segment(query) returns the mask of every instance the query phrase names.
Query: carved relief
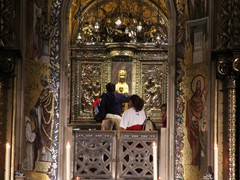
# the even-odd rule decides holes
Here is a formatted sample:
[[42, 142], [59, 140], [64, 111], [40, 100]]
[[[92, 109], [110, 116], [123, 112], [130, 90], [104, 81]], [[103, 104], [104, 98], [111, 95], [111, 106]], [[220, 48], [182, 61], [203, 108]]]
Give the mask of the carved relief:
[[[92, 111], [92, 105], [97, 96], [101, 95], [105, 90], [105, 86], [108, 82], [112, 82], [118, 85], [120, 82], [121, 72], [127, 73], [123, 82], [127, 84], [129, 94], [137, 94], [141, 96], [145, 99], [147, 113], [152, 119], [159, 123], [161, 115], [160, 108], [161, 104], [166, 103], [167, 75], [167, 68], [166, 64], [167, 54], [165, 51], [160, 52], [142, 53], [138, 53], [138, 59], [126, 57], [113, 57], [108, 59], [106, 55], [104, 59], [98, 57], [101, 55], [106, 53], [106, 49], [98, 52], [94, 54], [94, 48], [85, 46], [72, 50], [72, 85], [71, 96], [72, 100], [71, 109], [71, 123], [74, 124], [94, 122]], [[150, 83], [149, 79], [150, 77], [155, 78]], [[159, 54], [158, 58], [156, 58], [157, 54]], [[152, 56], [153, 60], [150, 62]]]
[[164, 63], [156, 63], [158, 62], [152, 63], [153, 62], [149, 63], [142, 63], [141, 72], [142, 93], [142, 96], [145, 102], [145, 109], [147, 113], [147, 115], [153, 119], [160, 121], [161, 114], [160, 107], [164, 102], [163, 94], [165, 93], [166, 84], [166, 74], [165, 76], [166, 67], [162, 64]]
[[92, 112], [92, 105], [96, 97], [96, 95], [100, 95], [101, 93], [101, 83], [100, 85], [101, 79], [100, 80], [101, 74], [101, 64], [99, 63], [93, 63], [87, 62], [89, 63], [80, 63], [80, 72], [79, 76], [81, 77], [80, 80], [81, 85], [80, 92], [81, 105], [80, 116], [82, 115], [91, 114]]
[[92, 105], [96, 98], [100, 96], [103, 92], [102, 87], [103, 78], [104, 78], [102, 74], [103, 70], [103, 62], [96, 62], [89, 60], [88, 62], [87, 60], [83, 61], [78, 60], [74, 60], [72, 65], [72, 94], [71, 92], [72, 98], [72, 109], [71, 111], [72, 121], [79, 122], [81, 122], [78, 120], [82, 119], [82, 121], [86, 120], [93, 119], [92, 110]]

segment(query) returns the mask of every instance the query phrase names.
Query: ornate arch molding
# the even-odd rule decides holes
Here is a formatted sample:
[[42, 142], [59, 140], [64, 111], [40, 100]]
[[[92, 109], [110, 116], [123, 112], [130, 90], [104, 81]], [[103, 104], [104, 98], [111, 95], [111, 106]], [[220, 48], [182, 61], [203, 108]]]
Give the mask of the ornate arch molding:
[[[119, 1], [118, 1], [101, 0], [97, 1], [92, 0], [85, 3], [80, 4], [76, 4], [76, 6], [80, 9], [72, 15], [81, 20], [80, 25], [82, 21], [83, 22], [89, 22], [89, 23], [94, 20], [94, 18], [100, 19], [107, 18], [113, 18], [111, 17], [114, 13], [121, 13], [122, 16], [126, 16], [130, 15], [126, 13], [131, 13], [131, 16], [150, 20], [155, 19], [156, 22], [158, 13], [160, 17], [164, 24], [167, 24], [167, 11], [165, 5], [155, 0], [143, 0], [139, 1], [139, 0], [130, 2], [122, 0], [120, 5], [121, 7], [119, 11]], [[143, 4], [139, 8], [139, 3]], [[75, 33], [77, 32], [73, 32], [73, 36]], [[127, 5], [125, 4], [128, 3]], [[156, 13], [155, 15], [153, 14]]]
[[[58, 164], [58, 162], [64, 162], [63, 157], [57, 155], [63, 154], [63, 150], [60, 150], [64, 148], [64, 142], [62, 141], [59, 142], [59, 138], [64, 135], [63, 126], [66, 125], [68, 117], [67, 113], [63, 113], [64, 109], [61, 109], [61, 104], [69, 104], [65, 101], [62, 101], [59, 96], [63, 97], [63, 96], [67, 97], [68, 93], [67, 92], [68, 88], [66, 84], [60, 87], [59, 85], [60, 81], [67, 83], [68, 67], [69, 57], [69, 53], [68, 49], [63, 47], [68, 47], [70, 42], [69, 31], [69, 18], [70, 8], [72, 4], [73, 0], [53, 0], [51, 6], [51, 24], [54, 24], [58, 31], [53, 37], [51, 41], [51, 52], [52, 72], [54, 80], [58, 85], [56, 85], [57, 101], [56, 106], [60, 106], [61, 116], [59, 116], [59, 110], [55, 111], [54, 137], [54, 154], [56, 159], [52, 165], [52, 169], [48, 176], [52, 179], [57, 179], [58, 176], [60, 179], [64, 172], [59, 172], [58, 169], [63, 169], [61, 163]], [[176, 15], [175, 4], [174, 0], [168, 0], [167, 3], [169, 22], [168, 35], [169, 33], [169, 62], [171, 69], [172, 76], [174, 76], [175, 62], [175, 46], [173, 45], [176, 41], [175, 36], [176, 19]], [[172, 160], [167, 162], [170, 168], [172, 167], [170, 172], [169, 179], [174, 177], [174, 159], [170, 158]], [[170, 150], [169, 157], [173, 154], [174, 150], [174, 144], [169, 145], [168, 150]], [[169, 98], [174, 96], [174, 88], [171, 91], [169, 90], [168, 94]], [[175, 137], [168, 135], [170, 140], [168, 141], [173, 143]], [[174, 106], [174, 101], [170, 105], [171, 109], [175, 109]], [[174, 128], [169, 131], [169, 135], [171, 133], [174, 134]], [[59, 149], [56, 149], [58, 145]], [[56, 68], [56, 71], [53, 70]]]
[[62, 0], [53, 0], [50, 5], [50, 22], [49, 27], [54, 30], [54, 32], [49, 40], [50, 48], [50, 73], [51, 83], [54, 90], [55, 97], [54, 118], [54, 122], [52, 136], [52, 158], [53, 160], [47, 174], [51, 180], [55, 180], [58, 179], [58, 169], [59, 147], [59, 113], [60, 91], [60, 76], [61, 54], [61, 50], [62, 46], [61, 41], [62, 29], [61, 31], [62, 6], [64, 1]]

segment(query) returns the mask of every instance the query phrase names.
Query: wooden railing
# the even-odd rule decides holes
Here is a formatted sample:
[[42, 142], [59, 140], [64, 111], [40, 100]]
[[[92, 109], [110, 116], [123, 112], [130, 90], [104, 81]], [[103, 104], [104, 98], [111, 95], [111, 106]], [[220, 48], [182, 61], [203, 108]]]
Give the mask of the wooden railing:
[[[110, 180], [121, 180], [125, 179], [138, 180], [144, 180], [153, 179], [153, 153], [152, 146], [153, 142], [157, 143], [159, 147], [160, 140], [158, 131], [103, 131], [97, 130], [93, 131], [81, 130], [74, 130], [74, 148], [73, 175], [74, 179], [79, 176], [81, 180], [86, 179], [103, 180], [107, 179]], [[157, 155], [159, 157], [159, 148], [157, 149]], [[159, 165], [159, 158], [157, 158], [158, 160]], [[159, 172], [159, 169], [156, 170]]]

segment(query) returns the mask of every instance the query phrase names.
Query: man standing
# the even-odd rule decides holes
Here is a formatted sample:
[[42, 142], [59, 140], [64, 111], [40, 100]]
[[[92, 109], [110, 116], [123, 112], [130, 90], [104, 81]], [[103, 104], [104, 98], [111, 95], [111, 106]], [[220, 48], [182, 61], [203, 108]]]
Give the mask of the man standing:
[[106, 93], [102, 95], [101, 103], [100, 107], [101, 106], [103, 105], [105, 108], [106, 117], [105, 118], [102, 122], [101, 129], [104, 130], [109, 130], [116, 129], [116, 130], [120, 129], [120, 126], [119, 126], [121, 119], [121, 114], [122, 104], [128, 102], [129, 100], [129, 96], [125, 94], [122, 94], [115, 92], [115, 84], [113, 83], [108, 83], [106, 86], [107, 93]]

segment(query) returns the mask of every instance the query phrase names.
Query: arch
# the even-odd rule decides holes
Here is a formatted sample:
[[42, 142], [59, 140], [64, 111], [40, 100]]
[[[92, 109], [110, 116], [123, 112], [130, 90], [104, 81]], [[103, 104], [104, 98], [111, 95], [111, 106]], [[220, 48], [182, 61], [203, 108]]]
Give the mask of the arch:
[[[61, 35], [59, 40], [61, 49], [60, 50], [61, 63], [60, 64], [60, 96], [59, 103], [60, 107], [59, 114], [59, 144], [58, 169], [66, 169], [64, 161], [64, 148], [68, 141], [70, 141], [72, 134], [72, 128], [67, 126], [68, 120], [68, 108], [64, 107], [69, 107], [68, 94], [68, 88], [67, 84], [69, 84], [68, 79], [68, 75], [69, 53], [68, 48], [70, 43], [69, 30], [69, 18], [70, 8], [72, 4], [72, 0], [62, 0], [61, 19], [61, 25], [60, 29]], [[168, 65], [169, 69], [168, 70], [169, 75], [168, 78], [168, 95], [167, 99], [168, 109], [171, 109], [171, 114], [168, 110], [168, 119], [172, 119], [168, 123], [168, 127], [166, 131], [166, 135], [164, 140], [166, 145], [165, 151], [167, 155], [162, 163], [165, 167], [170, 167], [169, 169], [165, 169], [164, 172], [159, 172], [163, 179], [174, 179], [174, 130], [175, 93], [175, 72], [176, 46], [175, 48], [176, 40], [176, 17], [175, 0], [167, 0], [167, 7], [169, 11], [168, 18], [169, 23], [168, 28], [168, 50], [169, 54]], [[63, 180], [65, 176], [63, 171], [58, 171], [58, 179]]]

